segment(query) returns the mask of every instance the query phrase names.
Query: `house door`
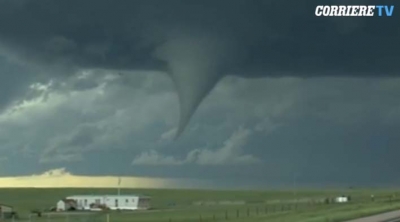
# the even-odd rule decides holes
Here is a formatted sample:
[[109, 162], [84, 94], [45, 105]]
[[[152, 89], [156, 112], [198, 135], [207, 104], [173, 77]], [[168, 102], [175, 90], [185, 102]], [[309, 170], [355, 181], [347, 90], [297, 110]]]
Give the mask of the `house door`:
[[115, 199], [115, 207], [118, 207], [118, 199]]

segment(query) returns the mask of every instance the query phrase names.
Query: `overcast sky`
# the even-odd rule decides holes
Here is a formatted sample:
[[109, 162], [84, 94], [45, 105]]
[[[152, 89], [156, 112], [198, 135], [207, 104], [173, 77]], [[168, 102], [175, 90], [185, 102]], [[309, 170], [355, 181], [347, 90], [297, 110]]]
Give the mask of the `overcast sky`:
[[[300, 4], [295, 1], [193, 0], [148, 1], [74, 0], [5, 0], [0, 2], [0, 152], [0, 176], [10, 176], [38, 174], [51, 169], [63, 168], [75, 175], [117, 175], [214, 180], [216, 184], [291, 185], [294, 179], [300, 184], [356, 185], [399, 184], [400, 124], [400, 48], [397, 10], [390, 18], [318, 18], [313, 15], [319, 0]], [[358, 1], [364, 4], [376, 4], [372, 1]], [[341, 1], [327, 1], [328, 5]], [[178, 131], [181, 135], [174, 141]]]

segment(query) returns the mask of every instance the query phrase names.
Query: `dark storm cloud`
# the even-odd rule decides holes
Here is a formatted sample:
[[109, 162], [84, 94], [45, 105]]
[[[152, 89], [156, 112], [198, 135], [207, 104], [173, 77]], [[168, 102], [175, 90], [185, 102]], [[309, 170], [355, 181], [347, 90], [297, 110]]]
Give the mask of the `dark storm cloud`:
[[29, 87], [35, 80], [39, 80], [37, 73], [33, 72], [28, 68], [14, 63], [9, 61], [9, 60], [2, 56], [0, 56], [0, 112], [4, 108], [10, 105], [17, 100], [17, 101], [22, 97], [28, 97], [35, 96], [29, 93]]
[[[299, 77], [322, 76], [398, 76], [400, 47], [398, 43], [399, 32], [397, 14], [389, 18], [323, 18], [314, 16], [315, 7], [321, 1], [268, 1], [260, 0], [249, 2], [244, 0], [194, 1], [171, 0], [167, 1], [124, 1], [98, 0], [94, 1], [62, 0], [22, 1], [6, 0], [0, 2], [0, 42], [7, 53], [17, 55], [19, 59], [37, 64], [62, 66], [69, 69], [90, 68], [141, 70], [142, 69], [169, 72], [176, 83], [181, 103], [181, 121], [178, 131], [180, 133], [203, 98], [223, 76], [232, 74], [247, 77], [294, 76]], [[382, 4], [381, 1], [362, 1], [361, 4]], [[339, 1], [324, 1], [324, 4], [337, 4]]]

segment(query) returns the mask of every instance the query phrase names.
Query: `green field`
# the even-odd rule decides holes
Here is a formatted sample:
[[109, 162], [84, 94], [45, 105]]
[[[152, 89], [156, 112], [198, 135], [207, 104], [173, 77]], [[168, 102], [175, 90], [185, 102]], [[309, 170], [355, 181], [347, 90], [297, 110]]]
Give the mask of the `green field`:
[[[30, 215], [31, 210], [44, 210], [54, 206], [58, 200], [69, 195], [86, 194], [116, 194], [116, 189], [0, 189], [0, 202], [14, 207], [19, 216], [18, 221], [43, 221], [52, 222], [71, 221], [106, 222], [108, 217], [110, 222], [166, 222], [235, 221], [239, 222], [274, 221], [302, 222], [311, 221], [316, 222], [321, 221], [344, 221], [344, 220], [396, 209], [400, 209], [400, 192], [396, 190], [363, 190], [359, 189], [337, 190], [302, 190], [295, 193], [291, 191], [223, 191], [195, 190], [171, 190], [143, 189], [121, 190], [122, 194], [140, 194], [152, 197], [152, 210], [139, 212], [106, 212], [86, 214], [54, 214], [44, 215], [40, 218], [35, 215]], [[327, 204], [322, 201], [325, 197], [332, 198], [342, 194], [352, 196], [351, 203]], [[370, 195], [375, 194], [375, 201], [371, 201]], [[197, 203], [203, 201], [203, 206]]]

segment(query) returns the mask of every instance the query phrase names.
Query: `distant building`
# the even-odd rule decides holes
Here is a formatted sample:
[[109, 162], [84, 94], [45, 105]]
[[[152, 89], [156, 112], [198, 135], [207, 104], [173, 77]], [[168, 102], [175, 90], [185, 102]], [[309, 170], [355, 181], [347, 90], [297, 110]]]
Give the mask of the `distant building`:
[[7, 219], [12, 218], [15, 214], [12, 206], [1, 204], [0, 205], [0, 218], [3, 219]]
[[336, 197], [335, 200], [336, 203], [343, 203], [351, 201], [349, 200], [351, 199], [347, 196], [338, 196], [340, 197]]
[[61, 200], [57, 204], [57, 211], [78, 210], [100, 210], [104, 209], [117, 210], [145, 210], [150, 208], [150, 197], [135, 195], [73, 195]]

